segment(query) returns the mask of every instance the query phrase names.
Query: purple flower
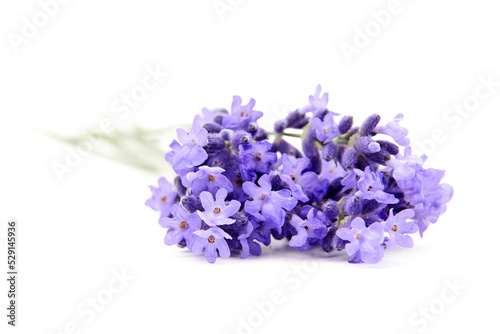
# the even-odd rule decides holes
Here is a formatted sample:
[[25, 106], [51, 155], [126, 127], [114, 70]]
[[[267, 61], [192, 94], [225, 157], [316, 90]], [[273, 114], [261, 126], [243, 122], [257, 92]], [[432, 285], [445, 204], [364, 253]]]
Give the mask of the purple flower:
[[193, 233], [201, 228], [201, 219], [196, 212], [191, 214], [175, 203], [171, 208], [172, 218], [163, 216], [160, 220], [160, 225], [165, 228], [168, 228], [164, 241], [168, 245], [173, 245], [185, 240], [189, 249], [191, 248], [193, 240]]
[[344, 186], [344, 190], [346, 191], [352, 189], [357, 186], [357, 176], [355, 171], [351, 169], [351, 170], [348, 171], [346, 176], [342, 179], [341, 184], [342, 185]]
[[381, 172], [373, 173], [368, 165], [363, 173], [359, 170], [355, 170], [356, 174], [361, 177], [358, 181], [358, 190], [355, 195], [362, 198], [367, 200], [374, 199], [380, 203], [391, 204], [395, 204], [400, 201], [392, 194], [386, 193], [384, 191], [385, 187], [382, 180], [382, 176]]
[[213, 123], [214, 121], [217, 116], [225, 115], [227, 112], [226, 110], [218, 109], [214, 110], [210, 110], [206, 108], [202, 108], [202, 112], [200, 116], [201, 116], [201, 121], [202, 125], [209, 123]]
[[339, 229], [336, 234], [339, 237], [344, 240], [349, 241], [345, 246], [346, 251], [349, 256], [354, 255], [359, 255], [360, 259], [365, 263], [376, 263], [380, 261], [384, 254], [384, 248], [382, 244], [384, 240], [384, 230], [382, 224], [378, 222], [373, 223], [367, 228], [364, 220], [360, 217], [356, 217], [351, 223], [349, 228], [344, 227]]
[[[358, 126], [354, 126], [352, 116], [344, 116], [337, 125], [334, 118], [337, 114], [327, 109], [329, 97], [318, 84], [306, 107], [292, 111], [285, 119], [275, 122], [275, 134], [269, 133], [256, 122], [264, 113], [254, 110], [255, 99], [243, 106], [240, 96], [233, 97], [230, 113], [224, 109], [204, 110], [196, 117], [190, 130], [177, 129], [178, 140], [173, 141], [165, 158], [172, 166], [177, 175], [173, 186], [163, 178], [159, 180], [159, 188], [151, 187], [153, 195], [145, 204], [160, 212], [160, 225], [168, 229], [165, 238], [165, 244], [187, 247], [197, 255], [204, 251], [207, 261], [214, 263], [218, 256], [227, 257], [238, 253], [242, 258], [262, 254], [261, 243], [268, 247], [272, 240], [289, 240], [288, 245], [304, 251], [318, 245], [326, 252], [346, 249], [352, 263], [376, 263], [383, 257], [385, 249], [391, 250], [399, 246], [410, 247], [414, 244], [411, 234], [419, 230], [421, 234], [445, 212], [453, 193], [453, 187], [441, 183], [445, 171], [422, 168], [426, 156], [418, 157], [411, 154], [408, 130], [399, 125], [404, 117], [400, 114], [386, 125], [380, 125], [381, 115], [373, 114]], [[284, 136], [297, 137], [297, 147], [283, 140]], [[302, 130], [302, 134], [286, 133], [286, 129]], [[380, 138], [378, 134], [393, 137], [387, 140]], [[269, 135], [274, 135], [274, 141], [267, 142]], [[404, 155], [399, 145], [405, 146]]]
[[347, 171], [339, 164], [333, 159], [329, 161], [322, 159], [322, 165], [321, 172], [319, 176], [319, 181], [326, 180], [330, 183], [339, 178], [345, 178], [347, 175]]
[[306, 158], [296, 158], [283, 153], [282, 160], [282, 168], [280, 176], [283, 181], [288, 184], [294, 197], [304, 202], [313, 199], [318, 202], [322, 200], [327, 191], [328, 183], [326, 180], [318, 180], [318, 174], [312, 171], [302, 172], [306, 169], [310, 167], [311, 163], [310, 159]]
[[393, 121], [389, 122], [386, 126], [378, 127], [377, 130], [378, 133], [385, 134], [392, 137], [399, 145], [403, 146], [407, 146], [410, 144], [410, 140], [406, 136], [408, 135], [409, 131], [405, 128], [399, 125], [399, 122], [403, 120], [404, 118], [403, 114], [400, 113], [395, 117]]
[[309, 210], [307, 214], [307, 218], [303, 220], [298, 215], [293, 215], [290, 224], [297, 230], [297, 234], [292, 237], [289, 243], [290, 247], [298, 247], [302, 252], [311, 248], [310, 244], [311, 244], [326, 236], [327, 230], [325, 223], [326, 219], [322, 213], [310, 206], [307, 206], [303, 209]]
[[411, 209], [406, 209], [394, 215], [392, 208], [388, 219], [384, 223], [384, 230], [389, 233], [389, 239], [387, 243], [387, 248], [391, 250], [395, 249], [397, 245], [407, 248], [413, 248], [413, 239], [408, 234], [414, 233], [418, 231], [417, 225], [413, 222], [407, 220], [415, 216], [415, 211]]
[[208, 157], [207, 152], [202, 148], [208, 144], [208, 133], [206, 129], [202, 127], [202, 119], [198, 114], [194, 120], [193, 125], [189, 132], [181, 128], [177, 129], [177, 135], [180, 142], [183, 146], [175, 155], [173, 159], [173, 168], [181, 170], [202, 164]]
[[302, 181], [302, 171], [307, 168], [310, 164], [310, 160], [307, 158], [301, 158], [297, 159], [292, 156], [293, 163], [291, 159], [288, 154], [283, 154], [281, 159], [282, 161], [282, 169], [280, 175], [281, 180], [288, 185], [291, 191], [292, 196], [303, 202], [309, 201], [309, 198], [304, 192], [301, 185], [298, 183]]
[[218, 255], [223, 258], [229, 258], [231, 254], [226, 239], [232, 239], [231, 236], [218, 227], [212, 227], [206, 230], [199, 230], [192, 233], [197, 236], [193, 242], [192, 248], [192, 252], [197, 255], [201, 255], [202, 251], [205, 250], [205, 256], [206, 260], [210, 263], [214, 263], [216, 260]]
[[194, 195], [199, 196], [202, 191], [207, 191], [214, 195], [216, 194], [218, 189], [224, 188], [229, 192], [233, 192], [233, 186], [226, 176], [222, 174], [225, 170], [219, 167], [215, 167], [201, 166], [197, 172], [193, 172], [189, 173], [186, 177], [191, 183], [192, 191]]
[[253, 234], [255, 228], [253, 224], [249, 221], [245, 226], [245, 227], [241, 234], [239, 235], [238, 240], [240, 241], [242, 249], [241, 254], [241, 259], [247, 258], [251, 254], [256, 256], [260, 256], [262, 251], [260, 245], [252, 240], [256, 237]]
[[323, 121], [320, 118], [316, 117], [312, 119], [312, 127], [315, 131], [316, 137], [319, 141], [325, 144], [331, 141], [340, 134], [339, 127], [334, 121], [334, 112], [328, 112]]
[[412, 155], [411, 151], [411, 147], [405, 147], [404, 155], [400, 154], [397, 155], [393, 158], [386, 162], [386, 165], [393, 169], [393, 176], [400, 186], [404, 186], [405, 181], [412, 180], [415, 176], [416, 172], [420, 171], [423, 164], [423, 160], [416, 155]]
[[160, 211], [160, 217], [168, 217], [171, 211], [171, 207], [174, 203], [177, 197], [177, 193], [172, 185], [163, 177], [158, 180], [159, 187], [150, 186], [152, 197], [145, 202], [145, 205], [156, 211]]
[[255, 99], [250, 99], [248, 105], [242, 106], [242, 100], [240, 96], [233, 96], [233, 100], [231, 108], [231, 115], [225, 116], [222, 124], [225, 128], [234, 130], [240, 128], [240, 127], [245, 128], [247, 127], [249, 123], [256, 121], [263, 116], [263, 112], [252, 110], [255, 105]]
[[[180, 157], [180, 153], [182, 149], [182, 145], [174, 139], [170, 145], [171, 151], [166, 153], [165, 158], [167, 162], [171, 163], [174, 170], [181, 178], [182, 183], [184, 187], [189, 187], [191, 183], [187, 180], [186, 175], [194, 170], [194, 167], [186, 167], [187, 165], [185, 161], [177, 162], [179, 157]], [[175, 167], [173, 166], [175, 162]]]
[[241, 161], [240, 169], [242, 174], [245, 179], [252, 179], [255, 172], [265, 174], [269, 173], [272, 164], [276, 163], [277, 159], [277, 154], [274, 152], [270, 152], [272, 144], [266, 141], [262, 141], [254, 144], [245, 149], [243, 145], [240, 146], [240, 152], [239, 154]]
[[415, 218], [418, 222], [419, 230], [421, 237], [431, 222], [435, 223], [439, 217], [446, 211], [446, 205], [452, 198], [454, 191], [450, 185], [440, 183], [445, 173], [444, 171], [435, 169], [423, 169], [416, 173], [414, 180], [408, 181], [413, 186], [405, 190], [405, 200], [409, 201], [414, 206], [415, 214]]
[[329, 93], [324, 93], [320, 98], [321, 92], [321, 85], [317, 85], [314, 95], [309, 96], [309, 105], [308, 105], [301, 110], [301, 113], [304, 114], [308, 112], [312, 112], [314, 116], [316, 116], [320, 113], [326, 110], [329, 100]]
[[233, 200], [228, 203], [225, 202], [228, 193], [225, 188], [222, 188], [217, 191], [215, 201], [211, 193], [205, 191], [200, 194], [201, 203], [205, 211], [197, 211], [200, 217], [207, 225], [211, 226], [224, 225], [228, 225], [234, 223], [235, 219], [229, 218], [239, 211], [241, 204], [239, 201]]
[[293, 198], [289, 190], [272, 191], [271, 183], [267, 174], [260, 177], [258, 181], [259, 187], [252, 182], [247, 181], [243, 185], [243, 189], [252, 199], [245, 202], [244, 210], [259, 220], [264, 221], [269, 223], [271, 227], [279, 231], [283, 225], [286, 214], [285, 210], [291, 211], [297, 204], [297, 199]]

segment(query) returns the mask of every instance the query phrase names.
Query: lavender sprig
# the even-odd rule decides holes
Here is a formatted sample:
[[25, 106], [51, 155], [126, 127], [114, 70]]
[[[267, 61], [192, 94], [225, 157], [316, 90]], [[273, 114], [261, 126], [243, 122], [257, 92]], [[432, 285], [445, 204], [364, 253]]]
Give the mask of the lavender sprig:
[[[257, 124], [263, 113], [254, 109], [255, 99], [243, 106], [240, 96], [234, 96], [230, 112], [220, 109], [212, 111], [205, 109], [196, 117], [190, 130], [177, 129], [178, 139], [173, 141], [165, 157], [178, 175], [173, 186], [164, 178], [159, 179], [159, 188], [151, 187], [153, 195], [145, 204], [160, 213], [159, 221], [161, 226], [167, 228], [165, 244], [186, 247], [197, 255], [204, 253], [208, 262], [214, 263], [217, 257], [261, 255], [261, 245], [269, 246], [272, 238], [288, 240], [289, 246], [304, 251], [320, 246], [326, 252], [347, 250], [351, 263], [378, 263], [387, 251], [399, 247], [413, 248], [412, 234], [419, 232], [421, 236], [431, 223], [435, 223], [453, 196], [453, 189], [450, 185], [441, 183], [445, 171], [423, 168], [425, 156], [419, 157], [412, 154], [407, 129], [398, 124], [404, 119], [401, 113], [385, 125], [380, 125], [380, 115], [370, 115], [359, 127], [354, 126], [352, 115], [336, 119], [340, 115], [327, 109], [328, 93], [321, 94], [321, 86], [317, 86], [315, 94], [309, 97], [309, 105], [291, 112], [285, 119], [276, 122], [273, 132], [268, 132]], [[301, 137], [302, 151], [286, 141], [286, 136]], [[302, 129], [302, 134], [289, 133], [287, 129]], [[384, 140], [380, 134], [393, 140]]]

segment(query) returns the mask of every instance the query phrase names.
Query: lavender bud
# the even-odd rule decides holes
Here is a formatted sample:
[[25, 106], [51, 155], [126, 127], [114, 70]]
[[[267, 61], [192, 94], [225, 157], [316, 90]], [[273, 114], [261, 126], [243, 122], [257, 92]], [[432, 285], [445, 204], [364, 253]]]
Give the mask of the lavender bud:
[[309, 123], [309, 118], [302, 114], [297, 110], [296, 110], [292, 112], [285, 119], [286, 123], [285, 127], [288, 128], [302, 129], [303, 127]]
[[284, 120], [280, 120], [276, 122], [275, 121], [274, 127], [274, 131], [277, 133], [281, 133], [285, 130], [287, 126], [287, 122]]
[[326, 252], [330, 252], [334, 249], [333, 242], [332, 242], [336, 232], [336, 230], [335, 228], [331, 228], [328, 232], [324, 239], [322, 239], [321, 244], [322, 249]]
[[255, 135], [257, 132], [259, 128], [257, 124], [258, 123], [252, 122], [248, 124], [247, 130], [251, 135]]
[[[362, 214], [367, 214], [372, 212], [376, 210], [380, 207], [380, 203], [378, 201], [374, 200], [363, 200], [362, 207]], [[384, 205], [383, 203], [382, 205]]]
[[362, 212], [362, 207], [361, 200], [357, 197], [353, 195], [348, 197], [347, 197], [342, 206], [342, 210], [345, 216], [356, 216]]
[[224, 116], [222, 115], [217, 115], [216, 117], [215, 115], [213, 122], [217, 124], [222, 125]]
[[339, 128], [340, 134], [344, 134], [348, 132], [351, 128], [353, 124], [353, 117], [351, 116], [345, 116], [340, 120], [339, 124]]
[[365, 157], [371, 161], [380, 164], [385, 165], [387, 161], [388, 161], [391, 159], [391, 155], [385, 150], [381, 150], [381, 151], [375, 153], [369, 154], [365, 154]]
[[178, 193], [180, 196], [184, 196], [186, 194], [186, 190], [187, 190], [183, 185], [180, 176], [177, 176], [174, 180], [174, 185], [176, 186]]
[[355, 148], [349, 147], [350, 148], [346, 149], [342, 156], [341, 162], [342, 166], [346, 169], [351, 169], [355, 167], [358, 160], [358, 154]]
[[273, 145], [271, 149], [272, 152], [281, 152], [282, 154], [286, 154], [290, 156], [294, 156], [298, 158], [301, 158], [302, 156], [301, 152], [296, 148], [285, 140], [281, 139], [278, 143], [274, 142]]
[[359, 138], [356, 141], [355, 145], [359, 152], [365, 154], [375, 153], [380, 151], [381, 148], [379, 143], [375, 142], [371, 137], [367, 136], [363, 136]]
[[318, 152], [316, 146], [315, 147], [313, 140], [312, 142], [309, 138], [305, 138], [302, 142], [302, 149], [306, 157], [310, 158], [315, 155], [318, 155]]
[[222, 138], [221, 136], [217, 135], [209, 134], [208, 137], [208, 142], [207, 147], [206, 149], [207, 153], [214, 153], [219, 151], [225, 148], [225, 142]]
[[332, 200], [328, 200], [322, 204], [322, 210], [326, 217], [333, 221], [335, 221], [337, 218], [339, 214], [339, 210], [338, 203]]
[[268, 133], [265, 129], [261, 128], [258, 128], [258, 129], [255, 134], [254, 133], [253, 139], [257, 141], [262, 141], [268, 139]]
[[385, 150], [390, 154], [393, 155], [397, 155], [399, 152], [399, 147], [396, 145], [388, 141], [380, 140], [376, 141], [379, 143], [381, 148]]
[[371, 135], [373, 131], [379, 122], [381, 118], [378, 114], [374, 114], [370, 116], [369, 116], [362, 124], [360, 128], [360, 132], [362, 136]]
[[221, 131], [220, 134], [223, 140], [228, 141], [231, 139], [232, 131], [227, 129], [225, 129]]
[[322, 152], [322, 157], [327, 161], [334, 159], [337, 153], [337, 145], [333, 143], [330, 143], [323, 147]]
[[274, 171], [276, 172], [271, 172], [269, 175], [269, 180], [270, 180], [273, 191], [277, 191], [281, 186], [282, 182], [278, 172]]
[[180, 202], [181, 204], [188, 212], [193, 213], [197, 211], [198, 210], [203, 211], [203, 207], [200, 200], [196, 197], [192, 196], [183, 196]]
[[207, 123], [203, 126], [208, 132], [209, 133], [218, 133], [223, 129], [221, 125], [214, 123]]

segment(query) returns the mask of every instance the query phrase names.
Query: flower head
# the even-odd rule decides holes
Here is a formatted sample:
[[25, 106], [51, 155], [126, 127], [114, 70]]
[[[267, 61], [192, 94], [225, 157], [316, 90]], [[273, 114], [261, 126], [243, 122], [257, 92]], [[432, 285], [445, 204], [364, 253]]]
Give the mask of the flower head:
[[199, 230], [193, 233], [197, 237], [193, 242], [191, 251], [195, 254], [200, 256], [204, 249], [206, 260], [210, 263], [214, 263], [216, 260], [218, 255], [223, 258], [229, 258], [231, 254], [226, 239], [232, 239], [231, 236], [218, 227], [212, 227], [206, 230]]
[[384, 134], [391, 136], [399, 145], [403, 146], [407, 146], [410, 144], [410, 140], [407, 137], [409, 130], [405, 128], [398, 124], [404, 119], [403, 114], [399, 113], [401, 114], [396, 115], [394, 119], [385, 126], [376, 128], [378, 132]]
[[310, 206], [306, 206], [302, 211], [307, 211], [307, 216], [305, 219], [301, 219], [298, 215], [293, 215], [289, 223], [297, 230], [297, 234], [292, 237], [289, 243], [290, 247], [296, 247], [303, 251], [309, 249], [313, 243], [326, 236], [327, 230], [325, 223], [326, 219], [322, 212]]
[[145, 202], [145, 205], [156, 211], [160, 211], [160, 217], [165, 217], [169, 216], [171, 211], [171, 207], [176, 200], [177, 194], [172, 185], [163, 177], [158, 180], [159, 187], [150, 186], [152, 197]]
[[363, 172], [357, 170], [357, 175], [361, 177], [358, 181], [358, 189], [359, 189], [356, 193], [356, 195], [364, 199], [373, 199], [379, 202], [379, 203], [392, 204], [398, 203], [399, 201], [394, 195], [384, 192], [385, 186], [382, 180], [382, 174], [379, 172], [373, 173], [368, 165]]
[[199, 196], [202, 191], [207, 191], [214, 195], [216, 194], [219, 189], [224, 188], [229, 192], [233, 192], [233, 186], [226, 176], [222, 174], [226, 171], [221, 167], [216, 167], [200, 166], [197, 172], [193, 172], [189, 173], [186, 177], [191, 183], [191, 187], [194, 195]]
[[228, 203], [224, 202], [227, 196], [227, 190], [224, 188], [222, 188], [217, 191], [216, 195], [215, 200], [211, 193], [205, 191], [200, 194], [201, 203], [205, 211], [198, 211], [198, 214], [203, 221], [209, 226], [228, 225], [234, 223], [235, 219], [228, 218], [240, 210], [241, 203], [235, 200], [233, 200]]
[[193, 237], [193, 233], [201, 228], [201, 219], [196, 212], [190, 213], [180, 206], [176, 204], [174, 204], [171, 209], [172, 217], [161, 217], [160, 222], [161, 227], [168, 228], [164, 241], [168, 245], [172, 245], [180, 243], [183, 239], [186, 241], [188, 248], [191, 248]]
[[413, 222], [407, 220], [415, 216], [415, 211], [411, 209], [406, 209], [394, 215], [392, 209], [390, 212], [389, 217], [384, 223], [384, 231], [389, 234], [389, 239], [387, 242], [387, 248], [391, 250], [395, 249], [397, 245], [407, 248], [413, 248], [413, 239], [408, 234], [414, 233], [418, 231], [417, 225]]
[[245, 201], [245, 211], [259, 220], [269, 223], [269, 226], [280, 231], [283, 225], [286, 213], [285, 209], [289, 211], [295, 207], [298, 201], [291, 196], [291, 192], [288, 190], [272, 191], [272, 187], [268, 175], [262, 175], [258, 181], [259, 187], [252, 182], [245, 182], [243, 185], [243, 190], [253, 199]]
[[362, 262], [367, 263], [376, 263], [380, 261], [384, 254], [384, 248], [382, 244], [384, 240], [384, 231], [382, 226], [380, 223], [376, 222], [367, 227], [366, 227], [365, 222], [362, 218], [358, 217], [351, 221], [350, 228], [341, 228], [337, 231], [336, 235], [344, 240], [348, 241], [350, 242], [344, 246], [348, 255], [352, 255], [359, 254]]
[[246, 128], [250, 122], [254, 122], [263, 116], [263, 112], [252, 110], [255, 105], [255, 100], [251, 98], [247, 105], [242, 106], [242, 100], [240, 96], [234, 96], [233, 101], [231, 107], [231, 114], [224, 117], [222, 123], [225, 128], [230, 129]]
[[320, 118], [316, 117], [312, 119], [312, 128], [314, 129], [317, 139], [321, 142], [325, 144], [331, 141], [340, 134], [339, 127], [334, 121], [334, 112], [328, 112], [323, 121]]

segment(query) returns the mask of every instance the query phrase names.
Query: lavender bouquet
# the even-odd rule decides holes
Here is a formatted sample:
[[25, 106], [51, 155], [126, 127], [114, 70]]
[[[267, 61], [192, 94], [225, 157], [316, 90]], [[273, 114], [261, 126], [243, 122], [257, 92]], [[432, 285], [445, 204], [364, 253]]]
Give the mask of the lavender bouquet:
[[[264, 113], [254, 110], [255, 99], [243, 106], [240, 96], [234, 96], [230, 112], [222, 109], [212, 111], [205, 109], [195, 117], [190, 130], [177, 129], [177, 137], [170, 146], [172, 150], [164, 156], [178, 175], [172, 185], [164, 178], [159, 179], [158, 188], [151, 186], [152, 196], [145, 204], [160, 213], [159, 224], [166, 229], [165, 244], [185, 247], [197, 255], [203, 254], [209, 263], [215, 262], [218, 256], [225, 258], [236, 255], [246, 259], [249, 255], [260, 256], [262, 251], [261, 245], [269, 246], [272, 238], [277, 240], [286, 239], [289, 246], [304, 251], [320, 246], [325, 252], [346, 250], [351, 263], [378, 263], [386, 251], [398, 247], [413, 248], [412, 234], [419, 232], [421, 237], [431, 222], [435, 223], [453, 196], [453, 187], [441, 183], [445, 171], [423, 168], [425, 156], [419, 157], [412, 154], [407, 130], [398, 123], [404, 119], [401, 113], [385, 125], [379, 125], [380, 115], [371, 115], [359, 126], [353, 126], [353, 116], [345, 116], [337, 119], [338, 114], [327, 109], [328, 95], [318, 86], [314, 95], [309, 97], [309, 104], [290, 113], [286, 118], [275, 123], [273, 133], [261, 128], [257, 122]], [[289, 138], [300, 137], [301, 150], [291, 144]]]

